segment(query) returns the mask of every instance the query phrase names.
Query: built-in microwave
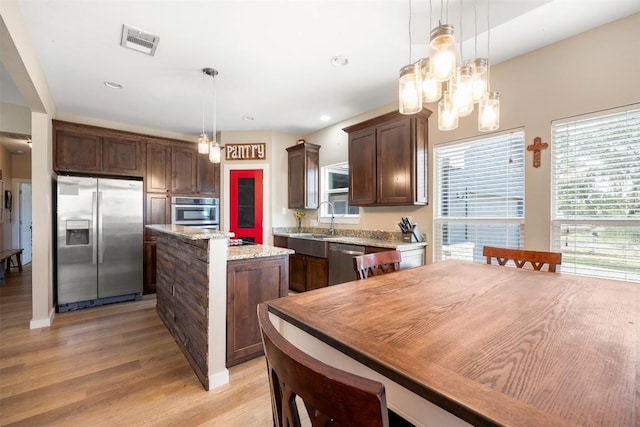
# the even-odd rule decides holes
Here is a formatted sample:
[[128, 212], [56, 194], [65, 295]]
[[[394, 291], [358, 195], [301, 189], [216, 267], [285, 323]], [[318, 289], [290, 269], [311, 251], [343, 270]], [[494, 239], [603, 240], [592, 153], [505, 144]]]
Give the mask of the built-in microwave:
[[181, 197], [172, 197], [172, 224], [181, 225], [219, 226], [219, 199], [215, 198]]

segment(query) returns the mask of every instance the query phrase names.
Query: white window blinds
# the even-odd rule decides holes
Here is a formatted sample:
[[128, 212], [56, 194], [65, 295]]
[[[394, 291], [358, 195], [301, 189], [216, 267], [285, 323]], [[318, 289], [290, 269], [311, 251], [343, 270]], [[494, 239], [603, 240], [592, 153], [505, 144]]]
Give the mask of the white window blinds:
[[640, 104], [622, 109], [560, 121], [552, 122], [552, 220], [553, 250], [563, 252], [561, 272], [640, 282]]
[[524, 216], [524, 132], [519, 131], [465, 142], [439, 145], [434, 148], [436, 179], [435, 185], [434, 240], [434, 256], [436, 261], [450, 258], [483, 261], [482, 251], [483, 245], [489, 245], [516, 248], [522, 248]]

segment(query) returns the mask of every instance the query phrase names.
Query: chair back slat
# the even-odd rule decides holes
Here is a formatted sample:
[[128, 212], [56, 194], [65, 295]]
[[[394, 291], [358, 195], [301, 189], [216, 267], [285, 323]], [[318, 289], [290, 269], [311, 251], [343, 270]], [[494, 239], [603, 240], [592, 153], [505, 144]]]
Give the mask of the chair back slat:
[[491, 265], [493, 257], [497, 260], [498, 264], [502, 266], [506, 265], [508, 261], [513, 261], [517, 268], [523, 268], [527, 262], [530, 263], [534, 270], [541, 271], [545, 264], [548, 265], [548, 272], [556, 272], [556, 266], [561, 264], [562, 254], [557, 252], [551, 252], [524, 250], [487, 246], [483, 246], [483, 254], [486, 258], [486, 263]]
[[278, 332], [271, 322], [266, 304], [260, 303], [257, 309], [267, 367], [271, 393], [274, 423], [275, 427], [301, 427], [301, 417], [296, 397], [302, 400], [313, 426], [358, 426], [389, 427], [389, 417], [387, 411], [385, 389], [383, 384], [327, 365], [312, 357], [293, 345]]
[[357, 274], [357, 279], [360, 280], [372, 276], [384, 274], [400, 270], [400, 262], [402, 261], [401, 252], [397, 250], [386, 251], [366, 254], [353, 257], [354, 268]]

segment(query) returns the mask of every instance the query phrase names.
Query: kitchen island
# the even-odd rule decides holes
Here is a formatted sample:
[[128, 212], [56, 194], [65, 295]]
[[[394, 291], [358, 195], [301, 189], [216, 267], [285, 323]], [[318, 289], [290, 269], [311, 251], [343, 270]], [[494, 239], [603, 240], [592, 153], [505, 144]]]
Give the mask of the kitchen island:
[[287, 295], [288, 285], [288, 256], [292, 250], [262, 245], [228, 247], [228, 240], [232, 233], [174, 225], [147, 225], [158, 233], [157, 254], [157, 312], [190, 364], [205, 389], [209, 390], [229, 382], [227, 367], [259, 355], [261, 350], [256, 308], [257, 303]]

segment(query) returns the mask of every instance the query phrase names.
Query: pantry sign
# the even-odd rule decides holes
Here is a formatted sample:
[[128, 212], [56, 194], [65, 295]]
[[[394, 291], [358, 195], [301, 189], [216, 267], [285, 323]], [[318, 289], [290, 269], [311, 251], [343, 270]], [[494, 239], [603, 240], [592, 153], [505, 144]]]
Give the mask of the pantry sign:
[[266, 160], [266, 143], [250, 143], [230, 144], [228, 142], [225, 146], [225, 152], [226, 160]]

